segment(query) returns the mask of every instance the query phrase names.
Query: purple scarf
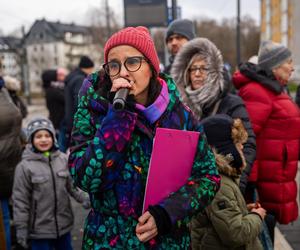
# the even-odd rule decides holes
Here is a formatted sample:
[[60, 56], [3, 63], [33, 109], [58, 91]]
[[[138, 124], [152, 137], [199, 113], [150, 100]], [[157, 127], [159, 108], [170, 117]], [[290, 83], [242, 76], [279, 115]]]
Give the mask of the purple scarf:
[[159, 78], [158, 78], [162, 86], [161, 92], [160, 93], [158, 97], [155, 101], [154, 103], [147, 107], [144, 107], [144, 106], [140, 104], [136, 104], [136, 108], [141, 111], [148, 121], [152, 124], [157, 121], [167, 108], [169, 101], [169, 97], [168, 88], [166, 83], [163, 79]]

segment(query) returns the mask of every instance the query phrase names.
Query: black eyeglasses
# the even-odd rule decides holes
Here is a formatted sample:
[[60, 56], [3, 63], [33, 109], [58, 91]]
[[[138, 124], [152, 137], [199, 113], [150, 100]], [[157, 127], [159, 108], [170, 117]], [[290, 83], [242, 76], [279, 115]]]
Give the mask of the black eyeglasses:
[[[129, 57], [125, 60], [123, 64], [128, 72], [135, 72], [139, 70], [142, 64], [142, 61], [147, 59], [141, 56], [135, 56], [133, 57]], [[119, 74], [121, 70], [122, 64], [120, 61], [116, 60], [113, 60], [105, 64], [103, 64], [103, 67], [105, 71], [108, 75], [112, 77], [117, 75]]]
[[196, 66], [198, 67], [193, 67], [189, 68], [189, 72], [192, 74], [196, 74], [196, 73], [199, 69], [200, 74], [206, 73], [208, 70], [208, 68], [204, 67]]

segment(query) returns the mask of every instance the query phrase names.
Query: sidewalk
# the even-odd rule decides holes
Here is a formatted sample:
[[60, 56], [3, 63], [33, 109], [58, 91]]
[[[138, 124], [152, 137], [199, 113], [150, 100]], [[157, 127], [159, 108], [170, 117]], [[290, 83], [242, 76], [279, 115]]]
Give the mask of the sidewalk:
[[[290, 225], [279, 225], [278, 227], [280, 231], [281, 235], [282, 238], [284, 239], [280, 240], [280, 245], [277, 246], [280, 248], [275, 248], [275, 250], [292, 250], [290, 249], [296, 250], [300, 249], [300, 221], [298, 218], [298, 220]], [[284, 245], [283, 243], [284, 241]]]

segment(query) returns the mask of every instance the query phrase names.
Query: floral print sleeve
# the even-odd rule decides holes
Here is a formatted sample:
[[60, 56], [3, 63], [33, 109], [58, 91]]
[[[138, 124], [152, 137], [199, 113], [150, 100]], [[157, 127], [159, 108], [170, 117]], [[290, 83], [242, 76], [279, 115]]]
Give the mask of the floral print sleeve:
[[[71, 152], [69, 158], [69, 166], [71, 174], [77, 186], [83, 190], [90, 193], [96, 193], [108, 189], [112, 184], [118, 175], [114, 172], [119, 171], [125, 149], [131, 137], [131, 134], [134, 129], [137, 115], [128, 111], [114, 111], [109, 105], [107, 101], [95, 93], [93, 84], [96, 80], [97, 75], [92, 75], [85, 80], [79, 94], [79, 102], [78, 109], [74, 118], [74, 125], [72, 133]], [[91, 112], [90, 108], [99, 112], [97, 116], [91, 116]], [[103, 105], [109, 106], [107, 112]], [[95, 121], [96, 118], [100, 120]]]
[[[187, 249], [190, 244], [190, 234], [185, 222], [192, 215], [206, 207], [212, 200], [218, 188], [219, 180], [212, 152], [208, 146], [202, 129], [193, 118], [189, 110], [185, 109], [179, 99], [175, 83], [168, 81], [168, 90], [169, 98], [162, 98], [166, 96], [161, 94], [163, 104], [167, 104], [166, 109], [162, 109], [158, 97], [153, 105], [157, 119], [154, 123], [150, 122], [152, 118], [147, 120], [147, 116], [136, 106], [123, 111], [114, 111], [110, 106], [109, 101], [105, 98], [109, 92], [110, 86], [105, 85], [106, 81], [101, 82], [101, 74], [92, 74], [84, 82], [80, 92], [78, 109], [74, 119], [74, 123], [69, 161], [70, 172], [77, 186], [89, 193], [92, 208], [86, 220], [83, 241], [83, 249], [89, 250], [94, 249]], [[136, 236], [135, 229], [142, 212], [142, 208], [148, 170], [152, 150], [153, 138], [156, 127], [161, 127], [188, 130], [195, 130], [201, 132], [196, 159], [192, 171], [192, 175], [187, 184], [164, 200], [161, 204], [169, 214], [176, 229], [176, 234], [171, 234], [146, 243], [140, 242]]]
[[198, 147], [198, 150], [196, 154], [191, 176], [186, 184], [177, 191], [173, 193], [158, 205], [162, 206], [168, 213], [173, 225], [177, 223], [177, 227], [182, 223], [188, 223], [192, 216], [205, 209], [205, 207], [209, 205], [213, 199], [219, 188], [220, 182], [220, 177], [217, 170], [213, 153], [208, 144], [201, 124], [197, 125], [195, 130], [200, 132]]

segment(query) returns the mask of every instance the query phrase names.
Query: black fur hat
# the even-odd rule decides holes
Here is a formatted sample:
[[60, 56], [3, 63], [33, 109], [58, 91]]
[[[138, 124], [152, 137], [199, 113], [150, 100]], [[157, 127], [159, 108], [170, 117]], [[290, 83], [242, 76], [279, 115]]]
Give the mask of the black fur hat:
[[208, 144], [215, 148], [219, 154], [232, 157], [232, 161], [230, 163], [231, 166], [235, 168], [241, 168], [243, 165], [243, 161], [239, 151], [237, 149], [232, 137], [232, 132], [233, 120], [230, 116], [223, 114], [218, 114], [204, 119], [203, 118], [202, 122], [206, 136], [207, 136]]
[[80, 58], [79, 67], [80, 68], [93, 68], [94, 66], [94, 62], [87, 56], [83, 56]]

